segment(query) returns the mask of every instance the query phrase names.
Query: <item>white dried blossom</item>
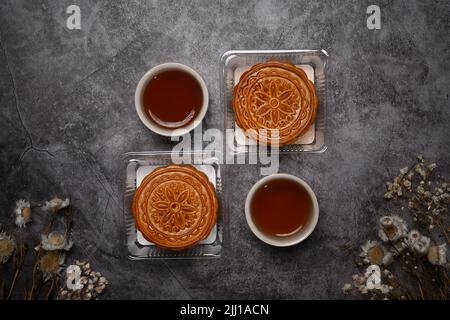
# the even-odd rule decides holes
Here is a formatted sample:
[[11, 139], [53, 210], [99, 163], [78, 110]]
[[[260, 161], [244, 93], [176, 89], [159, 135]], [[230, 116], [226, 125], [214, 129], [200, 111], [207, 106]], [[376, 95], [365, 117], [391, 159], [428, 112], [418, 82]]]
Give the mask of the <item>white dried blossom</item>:
[[408, 238], [407, 240], [409, 245], [410, 245], [416, 241], [420, 239], [421, 235], [419, 231], [415, 230], [411, 230], [408, 234]]
[[47, 235], [43, 234], [41, 236], [41, 245], [40, 243], [41, 248], [47, 251], [60, 250], [68, 251], [72, 248], [73, 242], [63, 235], [57, 232], [51, 232], [51, 233]]
[[409, 171], [409, 172], [406, 176], [408, 180], [412, 180], [414, 176], [414, 171]]
[[428, 251], [427, 256], [429, 262], [434, 265], [446, 266], [447, 264], [447, 246], [444, 242], [444, 244], [437, 246], [431, 246]]
[[412, 184], [410, 180], [404, 180], [403, 182], [403, 186], [407, 188], [409, 191], [411, 188]]
[[409, 171], [409, 167], [406, 166], [406, 167], [401, 168], [400, 171], [400, 175], [403, 176]]
[[383, 271], [383, 275], [388, 279], [394, 279], [394, 274], [393, 276], [392, 272], [387, 269], [384, 269]]
[[394, 287], [384, 284], [377, 284], [376, 286], [375, 284], [375, 289], [380, 290], [382, 294], [388, 294], [393, 288]]
[[415, 171], [420, 175], [423, 180], [426, 180], [427, 176], [427, 173], [425, 169], [422, 164], [417, 164], [415, 167]]
[[425, 194], [425, 190], [423, 186], [421, 185], [419, 185], [416, 190], [418, 194]]
[[390, 264], [393, 260], [393, 255], [382, 245], [376, 241], [372, 241], [368, 240], [365, 244], [361, 246], [362, 251], [360, 255], [364, 260], [364, 262], [369, 263], [376, 265], [386, 265]]
[[0, 264], [4, 264], [5, 263], [9, 260], [16, 248], [16, 242], [14, 238], [6, 233], [7, 232], [0, 232]]
[[20, 228], [25, 228], [27, 223], [31, 222], [31, 209], [30, 202], [24, 199], [21, 199], [16, 201], [15, 214], [15, 224]]
[[427, 236], [422, 236], [420, 239], [413, 244], [413, 248], [414, 252], [419, 253], [417, 254], [423, 255], [427, 253], [430, 246], [430, 238], [426, 237]]
[[349, 294], [351, 291], [353, 287], [352, 288], [352, 284], [348, 283], [346, 283], [342, 288], [342, 290], [344, 294]]
[[48, 201], [46, 201], [45, 205], [41, 208], [45, 211], [53, 212], [53, 213], [57, 212], [62, 209], [68, 207], [70, 204], [70, 200], [71, 199], [67, 198], [64, 200], [57, 197], [56, 197]]
[[422, 235], [416, 230], [411, 230], [409, 234], [408, 235], [408, 244], [411, 250], [416, 253], [420, 255], [423, 255], [427, 253], [431, 243], [430, 238], [427, 237]]
[[396, 215], [392, 215], [390, 216], [384, 216], [380, 218], [380, 228], [378, 232], [380, 239], [385, 242], [390, 241], [395, 241], [407, 235], [407, 224], [403, 219]]
[[364, 294], [368, 293], [368, 289], [366, 285], [367, 279], [365, 276], [361, 276], [361, 275], [356, 274], [352, 276], [354, 286], [357, 290], [363, 294]]

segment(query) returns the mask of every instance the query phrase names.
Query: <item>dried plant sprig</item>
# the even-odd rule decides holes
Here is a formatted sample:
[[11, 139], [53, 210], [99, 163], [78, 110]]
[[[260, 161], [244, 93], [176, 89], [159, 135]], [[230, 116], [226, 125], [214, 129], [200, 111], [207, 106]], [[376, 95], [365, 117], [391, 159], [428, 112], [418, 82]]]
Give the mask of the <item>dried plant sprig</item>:
[[75, 265], [70, 265], [67, 269], [64, 284], [60, 290], [58, 296], [58, 300], [86, 300], [97, 299], [99, 295], [103, 292], [109, 283], [105, 277], [99, 272], [93, 271], [89, 263], [85, 261], [75, 261]]
[[[449, 235], [448, 210], [450, 194], [450, 185], [448, 181], [436, 174], [437, 163], [428, 162], [419, 154], [417, 164], [401, 168], [398, 175], [392, 181], [387, 183], [387, 191], [384, 195], [385, 199], [400, 207], [398, 211], [402, 211], [410, 214], [407, 220], [412, 220], [413, 228], [408, 231], [408, 226], [404, 218], [394, 214], [382, 216], [379, 221], [379, 227], [378, 234], [384, 245], [376, 241], [368, 241], [362, 248], [363, 252], [356, 259], [356, 266], [361, 267], [368, 263], [379, 266], [386, 265], [391, 257], [385, 252], [390, 252], [394, 261], [399, 268], [402, 279], [406, 276], [411, 278], [415, 284], [415, 294], [397, 282], [390, 285], [393, 289], [389, 292], [375, 289], [370, 290], [362, 283], [366, 280], [366, 273], [354, 276], [353, 283], [344, 284], [343, 292], [347, 294], [357, 294], [368, 296], [372, 299], [447, 299], [449, 292], [450, 281], [448, 275], [447, 247], [449, 242]], [[383, 272], [393, 274], [390, 270], [384, 268]], [[404, 202], [407, 202], [407, 210], [404, 210]], [[389, 280], [397, 278], [392, 275]], [[443, 238], [447, 243], [441, 243]]]
[[[29, 271], [31, 275], [26, 278], [31, 278], [30, 284], [26, 283], [20, 288], [23, 292], [23, 298], [28, 300], [37, 299], [52, 299], [56, 291], [58, 295], [62, 292], [61, 283], [62, 276], [65, 269], [65, 260], [68, 253], [72, 248], [73, 244], [71, 235], [72, 225], [72, 212], [69, 198], [56, 197], [48, 201], [32, 203], [24, 198], [17, 201], [14, 210], [14, 216], [16, 225], [21, 228], [26, 227], [31, 221], [32, 214], [35, 209], [48, 213], [44, 215], [39, 214], [34, 218], [42, 217], [48, 221], [40, 232], [40, 241], [38, 245], [33, 244], [34, 250], [28, 251], [24, 239], [29, 239], [29, 236], [24, 237], [24, 232], [32, 233], [30, 229], [16, 231], [16, 238], [0, 230], [0, 270], [2, 274], [0, 280], [3, 280], [3, 266], [13, 266], [13, 277], [8, 288], [5, 288], [6, 281], [0, 281], [0, 299], [8, 299], [20, 293], [17, 284], [21, 276], [25, 272], [24, 263], [28, 252], [34, 252], [34, 261]], [[104, 290], [108, 282], [100, 273], [91, 271], [88, 263], [77, 262], [76, 268], [81, 268], [83, 274], [81, 281], [83, 290], [66, 295], [65, 299], [76, 299], [78, 293], [84, 299], [97, 298]], [[12, 260], [14, 263], [5, 263]]]

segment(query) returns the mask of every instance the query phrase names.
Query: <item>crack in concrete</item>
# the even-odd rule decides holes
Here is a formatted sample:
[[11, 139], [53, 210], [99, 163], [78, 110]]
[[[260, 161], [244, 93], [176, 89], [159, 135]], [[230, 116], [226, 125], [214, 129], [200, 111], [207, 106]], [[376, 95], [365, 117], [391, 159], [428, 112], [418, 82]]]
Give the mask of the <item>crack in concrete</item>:
[[106, 219], [107, 211], [109, 204], [110, 198], [112, 197], [108, 196], [106, 205], [105, 206], [105, 207], [102, 218], [100, 231], [103, 232], [104, 224]]
[[[116, 204], [119, 208], [121, 210], [123, 209], [122, 208], [119, 201], [114, 194], [114, 192], [111, 187], [109, 182], [105, 176], [91, 164], [80, 147], [75, 144], [75, 149], [74, 149], [81, 157], [83, 161], [87, 164], [89, 168], [93, 173], [100, 184], [101, 187]], [[110, 190], [104, 185], [106, 184], [109, 186]]]
[[99, 247], [97, 249], [98, 253], [102, 254], [115, 259], [121, 260], [122, 258], [121, 256], [113, 254], [113, 253], [108, 252], [103, 249]]
[[279, 36], [274, 46], [275, 49], [280, 49], [279, 47], [285, 39], [287, 37], [285, 36], [291, 33], [291, 32], [294, 28], [294, 26], [290, 26], [292, 27], [285, 28], [281, 31]]
[[169, 272], [170, 274], [175, 280], [183, 290], [188, 296], [191, 299], [193, 299], [192, 295], [189, 292], [183, 285], [178, 278], [171, 269], [165, 261], [163, 261], [163, 263], [166, 268]]
[[21, 154], [17, 162], [20, 162], [29, 150], [34, 150], [38, 152], [44, 152], [55, 158], [53, 154], [46, 149], [35, 147], [32, 136], [30, 132], [26, 126], [23, 120], [19, 105], [19, 100], [17, 94], [16, 85], [14, 77], [11, 70], [8, 57], [0, 34], [0, 46], [3, 54], [5, 58], [6, 66], [8, 72], [11, 80], [12, 89], [14, 98], [14, 104], [22, 127], [26, 134], [29, 144]]
[[3, 42], [0, 38], [0, 46], [2, 50], [3, 54], [5, 58], [7, 70], [10, 76], [15, 103], [15, 107], [18, 114], [19, 119], [24, 130], [30, 143], [32, 143], [32, 138], [30, 133], [24, 123], [19, 106], [17, 94], [16, 89], [15, 80], [12, 73], [9, 63], [9, 60], [5, 49], [3, 45]]
[[76, 91], [78, 86], [94, 75], [110, 66], [115, 60], [118, 56], [128, 49], [129, 47], [130, 46], [141, 38], [140, 34], [126, 44], [123, 48], [118, 51], [112, 56], [107, 59], [106, 63], [105, 63], [99, 67], [89, 73], [73, 85], [73, 89], [65, 96], [69, 96]]
[[35, 147], [32, 145], [30, 146], [29, 146], [23, 151], [19, 157], [19, 158], [16, 163], [19, 162], [23, 161], [22, 160], [25, 156], [30, 150], [33, 150], [37, 152], [42, 152], [46, 153], [53, 158], [55, 158], [55, 155], [46, 149], [43, 149]]

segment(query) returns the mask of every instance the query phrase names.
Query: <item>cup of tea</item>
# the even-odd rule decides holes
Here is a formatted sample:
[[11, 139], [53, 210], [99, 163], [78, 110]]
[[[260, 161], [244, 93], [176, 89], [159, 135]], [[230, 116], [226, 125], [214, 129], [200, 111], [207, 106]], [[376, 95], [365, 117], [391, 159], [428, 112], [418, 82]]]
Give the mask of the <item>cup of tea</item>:
[[208, 108], [209, 97], [207, 88], [205, 83], [201, 76], [193, 69], [185, 65], [178, 63], [165, 63], [154, 67], [144, 74], [139, 82], [135, 92], [135, 105], [138, 116], [144, 125], [152, 131], [163, 136], [181, 136], [193, 130], [203, 119]]
[[245, 204], [245, 213], [247, 222], [252, 232], [261, 240], [270, 245], [281, 247], [291, 246], [299, 243], [306, 239], [313, 231], [317, 224], [319, 216], [319, 208], [317, 199], [311, 187], [303, 180], [295, 176], [288, 174], [274, 174], [263, 178], [253, 185], [247, 196]]

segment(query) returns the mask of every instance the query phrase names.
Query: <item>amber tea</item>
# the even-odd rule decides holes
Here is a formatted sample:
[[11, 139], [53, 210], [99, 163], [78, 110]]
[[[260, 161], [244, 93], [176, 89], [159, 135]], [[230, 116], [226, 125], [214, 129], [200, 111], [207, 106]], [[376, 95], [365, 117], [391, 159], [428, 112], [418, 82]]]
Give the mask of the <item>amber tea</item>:
[[178, 70], [167, 70], [157, 74], [152, 78], [144, 89], [143, 98], [143, 104], [146, 115], [157, 124], [165, 128], [174, 129], [183, 127], [195, 120], [202, 107], [203, 99], [202, 90], [198, 81], [191, 75], [186, 72]]
[[270, 180], [258, 188], [251, 199], [250, 210], [255, 225], [263, 232], [269, 235], [279, 237], [288, 237], [302, 230], [311, 218], [313, 206], [311, 198], [306, 188], [294, 180], [283, 178]]

